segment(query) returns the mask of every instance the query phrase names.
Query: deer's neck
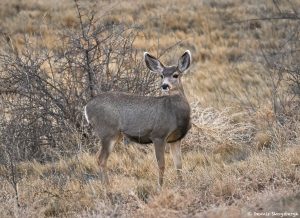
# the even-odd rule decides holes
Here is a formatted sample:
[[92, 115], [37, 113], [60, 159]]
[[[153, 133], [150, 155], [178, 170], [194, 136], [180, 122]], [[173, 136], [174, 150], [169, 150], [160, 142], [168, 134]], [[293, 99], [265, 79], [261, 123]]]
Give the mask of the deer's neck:
[[167, 95], [173, 96], [178, 95], [186, 99], [186, 97], [183, 87], [182, 86], [178, 88], [179, 89], [169, 91], [169, 93]]
[[190, 106], [186, 97], [183, 91], [181, 92], [176, 92], [169, 95], [170, 98], [173, 106], [171, 107], [178, 107], [189, 113], [190, 113]]

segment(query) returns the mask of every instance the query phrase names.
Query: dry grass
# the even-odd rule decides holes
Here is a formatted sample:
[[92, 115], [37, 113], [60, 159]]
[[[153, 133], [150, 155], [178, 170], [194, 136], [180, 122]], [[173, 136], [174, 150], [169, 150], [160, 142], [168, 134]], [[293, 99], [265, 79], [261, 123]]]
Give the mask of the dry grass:
[[[299, 167], [300, 163], [300, 151], [298, 145], [277, 149], [265, 148], [254, 146], [256, 140], [262, 143], [264, 136], [254, 136], [254, 127], [245, 121], [239, 122], [235, 118], [243, 115], [237, 114], [231, 114], [227, 111], [218, 112], [212, 109], [201, 109], [196, 103], [193, 107], [193, 121], [195, 125], [190, 133], [183, 142], [184, 184], [178, 183], [170, 154], [166, 154], [166, 172], [165, 185], [161, 191], [157, 191], [157, 169], [152, 146], [147, 147], [131, 144], [127, 145], [121, 144], [116, 147], [109, 160], [108, 166], [110, 174], [110, 187], [101, 184], [94, 154], [81, 153], [69, 159], [63, 158], [58, 162], [43, 164], [36, 162], [27, 162], [19, 164], [18, 171], [23, 177], [18, 186], [21, 208], [16, 207], [16, 200], [12, 187], [6, 180], [2, 179], [0, 192], [2, 197], [1, 202], [1, 217], [13, 216], [32, 217], [59, 216], [73, 217], [116, 216], [137, 217], [141, 216], [154, 217], [180, 217], [184, 216], [209, 217], [246, 217], [248, 212], [271, 211], [275, 210], [281, 212], [278, 201], [294, 202], [286, 199], [299, 199], [294, 193], [299, 189], [300, 179]], [[292, 204], [288, 204], [288, 211], [297, 212], [299, 200]], [[4, 175], [8, 173], [2, 169], [0, 173]], [[286, 210], [287, 204], [283, 204], [282, 209]]]
[[[228, 24], [232, 21], [255, 18], [262, 14], [268, 15], [274, 6], [268, 1], [234, 1], [228, 0], [218, 1], [178, 0], [172, 1], [164, 0], [151, 2], [142, 0], [136, 1], [98, 1], [93, 7], [99, 18], [108, 23], [124, 22], [129, 25], [138, 25], [142, 30], [134, 44], [140, 53], [145, 50], [159, 54], [177, 42], [182, 41], [170, 54], [163, 55], [162, 59], [169, 62], [185, 49], [191, 49], [193, 56], [193, 64], [190, 75], [186, 75], [184, 83], [188, 97], [192, 103], [193, 113], [193, 127], [183, 142], [184, 185], [178, 183], [170, 154], [166, 154], [166, 182], [161, 192], [157, 191], [157, 169], [152, 146], [144, 147], [132, 144], [119, 144], [111, 156], [108, 163], [111, 185], [105, 187], [100, 181], [94, 154], [82, 152], [71, 158], [62, 157], [59, 161], [51, 163], [25, 162], [17, 166], [21, 179], [18, 185], [20, 206], [18, 208], [13, 188], [5, 176], [10, 173], [4, 168], [0, 168], [0, 217], [140, 217], [250, 217], [249, 212], [292, 212], [300, 214], [299, 188], [300, 184], [300, 125], [299, 116], [293, 116], [286, 125], [278, 125], [270, 100], [271, 90], [265, 77], [266, 70], [259, 62], [259, 44], [267, 40], [271, 44], [276, 42], [272, 35], [271, 24], [258, 21]], [[2, 0], [0, 4], [0, 31], [11, 33], [20, 50], [24, 45], [21, 35], [25, 33], [32, 40], [38, 35], [43, 37], [43, 45], [51, 49], [59, 49], [60, 43], [55, 35], [64, 27], [77, 28], [78, 22], [72, 1], [20, 0]], [[299, 112], [291, 108], [289, 112], [294, 115]], [[87, 2], [81, 7], [90, 7]]]

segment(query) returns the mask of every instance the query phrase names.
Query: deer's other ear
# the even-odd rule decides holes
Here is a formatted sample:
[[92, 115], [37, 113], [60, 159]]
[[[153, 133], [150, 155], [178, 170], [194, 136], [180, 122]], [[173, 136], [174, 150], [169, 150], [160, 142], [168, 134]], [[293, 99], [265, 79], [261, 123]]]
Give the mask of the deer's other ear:
[[191, 53], [188, 49], [187, 51], [185, 51], [183, 55], [180, 58], [178, 62], [178, 68], [180, 72], [182, 72], [186, 71], [189, 67], [191, 63]]
[[147, 67], [152, 71], [158, 73], [162, 73], [164, 68], [164, 65], [158, 60], [153, 56], [151, 55], [147, 52], [145, 52], [144, 55], [144, 59]]

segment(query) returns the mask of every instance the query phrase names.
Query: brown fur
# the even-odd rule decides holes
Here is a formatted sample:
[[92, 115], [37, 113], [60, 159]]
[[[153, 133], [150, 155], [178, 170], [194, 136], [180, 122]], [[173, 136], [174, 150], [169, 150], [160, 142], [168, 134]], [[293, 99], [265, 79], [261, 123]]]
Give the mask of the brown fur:
[[[162, 87], [168, 91], [168, 95], [157, 97], [128, 95], [130, 94], [111, 92], [101, 94], [88, 102], [85, 108], [85, 114], [88, 121], [93, 127], [95, 131], [101, 140], [102, 148], [98, 155], [98, 162], [103, 180], [108, 183], [106, 168], [107, 159], [114, 146], [122, 134], [133, 141], [141, 144], [154, 143], [156, 156], [159, 169], [159, 184], [163, 185], [163, 177], [165, 165], [164, 156], [165, 147], [166, 143], [177, 143], [173, 146], [173, 157], [175, 166], [179, 175], [182, 167], [181, 161], [180, 144], [179, 142], [186, 134], [190, 128], [190, 107], [185, 96], [181, 81], [182, 72], [189, 67], [191, 59], [190, 52], [187, 50], [179, 60], [178, 66], [174, 66], [166, 67], [155, 58], [147, 53], [145, 53], [145, 61], [148, 68], [162, 76]], [[178, 175], [181, 181], [182, 176]]]

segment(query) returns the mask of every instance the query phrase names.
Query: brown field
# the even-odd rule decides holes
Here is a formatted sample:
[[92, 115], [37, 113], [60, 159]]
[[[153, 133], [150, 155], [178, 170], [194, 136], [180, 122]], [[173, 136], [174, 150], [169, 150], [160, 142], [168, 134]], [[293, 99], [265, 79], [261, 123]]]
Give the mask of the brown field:
[[[299, 102], [287, 96], [285, 107], [280, 106], [274, 109], [277, 99], [274, 100], [271, 74], [265, 64], [261, 49], [274, 47], [287, 32], [278, 28], [274, 33], [274, 25], [287, 25], [289, 21], [263, 21], [254, 19], [264, 17], [271, 17], [277, 9], [272, 1], [232, 0], [211, 1], [207, 0], [169, 0], [151, 1], [141, 0], [107, 1], [83, 1], [79, 4], [84, 8], [92, 8], [96, 13], [97, 19], [109, 23], [120, 23], [137, 26], [140, 31], [133, 45], [141, 59], [145, 50], [157, 55], [165, 54], [161, 59], [167, 63], [174, 63], [175, 59], [188, 48], [192, 52], [193, 63], [183, 82], [186, 93], [193, 109], [192, 120], [194, 125], [182, 143], [184, 184], [178, 183], [170, 153], [166, 153], [165, 183], [161, 191], [157, 189], [157, 167], [153, 146], [122, 143], [115, 148], [108, 161], [110, 186], [105, 186], [100, 181], [94, 152], [82, 150], [71, 157], [62, 157], [57, 161], [42, 163], [35, 161], [25, 161], [18, 163], [17, 170], [22, 179], [17, 183], [18, 200], [11, 182], [12, 178], [5, 167], [0, 166], [0, 217], [210, 217], [267, 217], [271, 215], [257, 213], [287, 213], [283, 217], [297, 217], [300, 213], [300, 127]], [[58, 39], [56, 33], [65, 27], [78, 28], [78, 20], [73, 0], [0, 0], [0, 32], [10, 34], [20, 51], [26, 45], [23, 39], [24, 33], [33, 42], [37, 34], [42, 35], [43, 42], [35, 42], [39, 46], [45, 46], [51, 50], [59, 49], [62, 43]], [[300, 1], [281, 1], [279, 5], [282, 11], [291, 11], [291, 2], [300, 15]], [[287, 121], [283, 124], [279, 122], [275, 112], [283, 110]], [[284, 83], [278, 89], [278, 93], [286, 93], [289, 85]]]

